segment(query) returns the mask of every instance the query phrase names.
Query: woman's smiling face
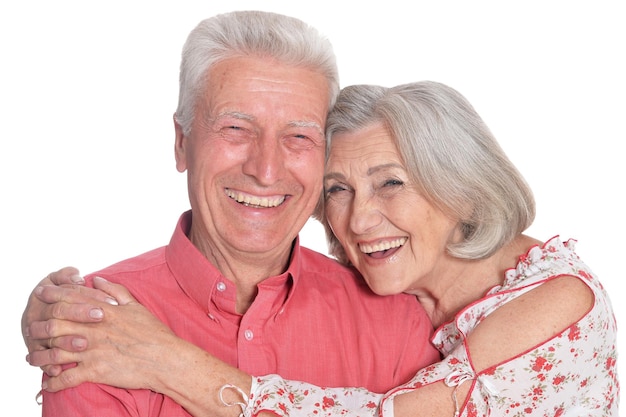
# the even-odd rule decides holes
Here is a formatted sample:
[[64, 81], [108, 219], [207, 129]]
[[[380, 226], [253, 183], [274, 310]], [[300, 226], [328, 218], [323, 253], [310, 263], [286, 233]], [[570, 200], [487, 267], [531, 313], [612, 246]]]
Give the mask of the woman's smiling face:
[[324, 182], [327, 218], [332, 229], [353, 265], [358, 269], [374, 292], [381, 295], [409, 292], [427, 283], [430, 277], [435, 277], [442, 260], [447, 256], [446, 247], [458, 230], [456, 221], [450, 218], [421, 195], [407, 171], [391, 135], [382, 123], [375, 123], [355, 132], [335, 134], [332, 140], [330, 157], [327, 164]]

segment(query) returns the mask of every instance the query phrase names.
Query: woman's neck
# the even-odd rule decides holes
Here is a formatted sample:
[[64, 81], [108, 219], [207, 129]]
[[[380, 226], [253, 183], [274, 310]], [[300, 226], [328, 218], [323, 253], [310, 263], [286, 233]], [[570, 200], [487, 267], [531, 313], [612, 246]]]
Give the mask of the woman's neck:
[[520, 256], [524, 254], [534, 245], [541, 245], [542, 242], [524, 235], [520, 235], [488, 258], [477, 260], [469, 260], [449, 257], [444, 267], [439, 269], [441, 272], [422, 287], [407, 292], [416, 295], [419, 301], [423, 305], [435, 328], [453, 319], [458, 312], [471, 303], [481, 298], [492, 288], [503, 283], [506, 270], [516, 267]]

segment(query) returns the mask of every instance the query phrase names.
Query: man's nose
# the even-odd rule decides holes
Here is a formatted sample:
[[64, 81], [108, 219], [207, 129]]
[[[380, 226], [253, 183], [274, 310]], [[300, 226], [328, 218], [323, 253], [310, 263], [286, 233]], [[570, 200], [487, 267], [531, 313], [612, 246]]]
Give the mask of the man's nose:
[[255, 142], [254, 146], [250, 147], [246, 162], [244, 164], [243, 170], [245, 174], [255, 177], [261, 184], [269, 185], [281, 178], [285, 170], [285, 165], [286, 161], [278, 141], [267, 138], [263, 138]]

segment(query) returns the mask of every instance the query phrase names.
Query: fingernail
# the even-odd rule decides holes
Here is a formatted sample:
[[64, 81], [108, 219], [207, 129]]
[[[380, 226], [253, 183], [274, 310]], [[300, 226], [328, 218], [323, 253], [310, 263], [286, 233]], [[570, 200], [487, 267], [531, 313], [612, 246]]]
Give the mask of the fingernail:
[[73, 283], [78, 284], [83, 284], [85, 283], [84, 278], [80, 275], [76, 274], [71, 276], [70, 275], [70, 279]]
[[99, 276], [96, 276], [95, 275], [94, 280], [98, 280], [103, 282], [107, 282], [108, 281], [104, 278]]
[[87, 343], [85, 339], [79, 338], [75, 338], [72, 340], [72, 344], [74, 348], [83, 350], [87, 345]]
[[30, 337], [29, 327], [28, 326], [23, 329], [24, 336], [27, 338]]
[[90, 310], [89, 313], [90, 318], [97, 319], [102, 319], [104, 315], [102, 310], [98, 308], [94, 308]]
[[30, 356], [28, 353], [25, 358], [26, 362], [30, 363]]
[[120, 304], [118, 302], [115, 298], [109, 297], [104, 300], [111, 305], [112, 305], [116, 306]]
[[34, 294], [39, 295], [41, 295], [44, 290], [44, 287], [42, 286], [38, 286], [33, 290]]
[[42, 390], [47, 390], [48, 386], [47, 381], [43, 381], [41, 387]]

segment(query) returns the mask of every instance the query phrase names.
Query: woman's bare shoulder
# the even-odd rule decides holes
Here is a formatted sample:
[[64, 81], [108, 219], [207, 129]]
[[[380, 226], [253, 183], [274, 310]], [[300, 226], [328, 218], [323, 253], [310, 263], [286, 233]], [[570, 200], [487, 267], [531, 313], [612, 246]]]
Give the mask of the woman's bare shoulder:
[[567, 275], [553, 278], [500, 307], [481, 322], [468, 337], [468, 344], [475, 368], [478, 371], [518, 355], [539, 344], [559, 334], [581, 319], [592, 308], [594, 301], [594, 294], [587, 284], [577, 277]]

